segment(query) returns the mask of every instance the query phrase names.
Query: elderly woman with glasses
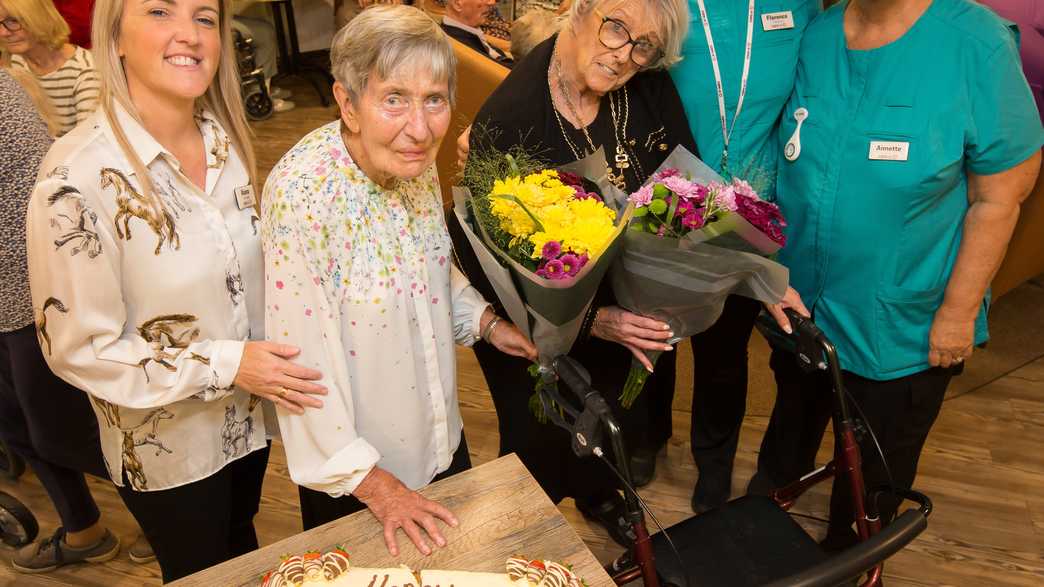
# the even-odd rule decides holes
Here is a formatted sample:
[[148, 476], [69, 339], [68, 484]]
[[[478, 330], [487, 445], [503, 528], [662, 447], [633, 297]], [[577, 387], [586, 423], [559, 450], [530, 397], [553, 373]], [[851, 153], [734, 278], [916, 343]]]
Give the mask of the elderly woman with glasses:
[[534, 359], [536, 350], [514, 325], [501, 320], [452, 264], [452, 245], [444, 223], [434, 158], [449, 126], [457, 63], [445, 32], [421, 10], [406, 6], [380, 6], [366, 9], [336, 35], [330, 51], [340, 118], [309, 133], [279, 161], [269, 176], [262, 202], [262, 236], [265, 249], [267, 333], [274, 341], [299, 341], [302, 364], [322, 370], [329, 393], [323, 409], [296, 415], [280, 410], [278, 416], [291, 478], [298, 484], [304, 527], [308, 529], [366, 508], [383, 524], [389, 551], [397, 556], [396, 532], [400, 527], [423, 554], [446, 543], [435, 520], [456, 524], [452, 512], [415, 492], [429, 483], [471, 467], [457, 397], [455, 344], [470, 345], [480, 338], [501, 352]]
[[[665, 67], [679, 60], [679, 51], [690, 21], [686, 0], [578, 0], [571, 5], [560, 32], [534, 48], [495, 91], [477, 115], [471, 135], [471, 151], [493, 147], [505, 151], [518, 144], [556, 165], [572, 162], [603, 148], [610, 179], [625, 191], [637, 190], [678, 144], [697, 152], [679, 95]], [[537, 422], [526, 408], [533, 384], [524, 361], [500, 355], [480, 342], [474, 348], [492, 393], [499, 418], [501, 453], [516, 452], [555, 502], [573, 496], [582, 514], [606, 527], [612, 538], [623, 545], [633, 540], [623, 515], [624, 503], [610, 472], [601, 463], [573, 458], [566, 432]], [[613, 401], [620, 393], [634, 353], [651, 370], [642, 350], [671, 351], [666, 341], [673, 336], [666, 324], [627, 312], [615, 305], [607, 284], [596, 298], [579, 339], [569, 353], [591, 369], [594, 387]], [[674, 356], [671, 352], [659, 361], [656, 373], [649, 378], [646, 390], [630, 410], [617, 410], [631, 443], [652, 444], [642, 435], [670, 435], [668, 430], [648, 430], [648, 397], [674, 388]], [[497, 299], [458, 226], [450, 222], [464, 270], [486, 299]]]

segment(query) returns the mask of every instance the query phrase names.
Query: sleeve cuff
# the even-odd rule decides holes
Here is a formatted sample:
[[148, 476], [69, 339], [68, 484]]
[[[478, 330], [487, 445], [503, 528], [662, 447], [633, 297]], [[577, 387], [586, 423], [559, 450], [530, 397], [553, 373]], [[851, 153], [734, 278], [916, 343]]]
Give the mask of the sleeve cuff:
[[479, 300], [474, 307], [471, 320], [472, 326], [471, 330], [472, 338], [476, 341], [480, 339], [481, 331], [480, 332], [481, 318], [487, 308], [491, 308], [491, 305], [487, 303], [479, 296]]
[[213, 385], [219, 389], [231, 389], [240, 366], [245, 347], [245, 341], [224, 340], [214, 341], [214, 350], [211, 356], [210, 363], [216, 378]]
[[297, 483], [314, 490], [324, 492], [335, 498], [352, 493], [376, 465], [380, 459], [380, 454], [372, 445], [362, 438], [357, 438], [326, 461], [316, 470], [313, 479], [292, 479]]

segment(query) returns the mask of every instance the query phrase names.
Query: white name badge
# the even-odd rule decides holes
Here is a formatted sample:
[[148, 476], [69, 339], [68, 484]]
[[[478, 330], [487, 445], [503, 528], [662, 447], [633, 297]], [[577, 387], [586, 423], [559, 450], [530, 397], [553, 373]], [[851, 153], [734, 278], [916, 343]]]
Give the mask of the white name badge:
[[771, 31], [789, 29], [795, 28], [792, 11], [782, 11], [784, 12], [764, 13], [761, 17], [764, 31]]
[[239, 209], [242, 210], [253, 207], [256, 202], [254, 192], [250, 184], [244, 186], [235, 188], [235, 193]]
[[874, 160], [897, 161], [907, 161], [909, 153], [909, 142], [887, 141], [871, 141], [869, 149], [869, 159]]

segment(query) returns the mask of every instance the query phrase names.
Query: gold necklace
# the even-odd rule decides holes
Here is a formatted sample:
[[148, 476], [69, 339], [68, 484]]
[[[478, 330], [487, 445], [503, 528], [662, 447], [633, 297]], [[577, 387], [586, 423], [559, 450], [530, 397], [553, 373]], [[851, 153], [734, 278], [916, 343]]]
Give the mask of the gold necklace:
[[[626, 190], [626, 178], [623, 170], [630, 168], [630, 158], [622, 146], [626, 140], [621, 138], [621, 131], [617, 114], [617, 110], [613, 102], [613, 93], [609, 97], [614, 139], [617, 143], [616, 152], [614, 159], [618, 172], [614, 172], [613, 167], [607, 163], [606, 168], [607, 178], [621, 190]], [[562, 74], [561, 61], [557, 55], [557, 42], [552, 59], [552, 64], [560, 93], [571, 115], [576, 119], [592, 153], [597, 149], [573, 102], [569, 96]], [[554, 104], [553, 91], [549, 74], [549, 90], [552, 90], [552, 108], [563, 137], [570, 149], [578, 160], [582, 157], [580, 151], [569, 137], [558, 111]], [[627, 95], [626, 88], [624, 88], [625, 116], [629, 116], [629, 101]], [[625, 136], [627, 123], [625, 119], [623, 132]]]

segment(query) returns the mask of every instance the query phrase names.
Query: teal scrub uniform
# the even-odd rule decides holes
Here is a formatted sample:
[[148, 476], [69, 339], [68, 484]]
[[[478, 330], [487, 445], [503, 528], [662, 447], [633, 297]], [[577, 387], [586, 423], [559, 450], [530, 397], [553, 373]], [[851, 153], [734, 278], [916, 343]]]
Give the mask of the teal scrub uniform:
[[[1044, 131], [1029, 87], [1022, 73], [1014, 30], [991, 11], [969, 0], [935, 0], [908, 32], [893, 43], [868, 51], [847, 50], [843, 29], [844, 2], [826, 11], [807, 28], [801, 49], [794, 92], [785, 109], [778, 136], [782, 150], [799, 126], [793, 115], [799, 107], [808, 110], [799, 134], [801, 149], [796, 161], [781, 159], [778, 178], [778, 202], [788, 222], [788, 241], [779, 258], [791, 270], [791, 281], [828, 337], [837, 345], [843, 369], [880, 382], [928, 370], [929, 334], [935, 311], [940, 307], [961, 244], [963, 221], [969, 207], [967, 173], [994, 174], [1011, 168], [1031, 157], [1044, 144]], [[987, 340], [986, 296], [976, 321], [975, 344]]]
[[[775, 138], [780, 115], [793, 87], [798, 53], [804, 29], [820, 11], [820, 0], [756, 0], [748, 86], [741, 113], [731, 137], [729, 149], [729, 169], [734, 176], [749, 180], [764, 199], [773, 199], [778, 150]], [[714, 75], [707, 41], [696, 0], [689, 0], [690, 16], [689, 30], [682, 47], [682, 61], [674, 66], [670, 72], [680, 95], [702, 159], [720, 174], [723, 143]], [[748, 2], [744, 0], [704, 0], [719, 61], [725, 101], [727, 122], [731, 131], [740, 90], [745, 50]], [[763, 15], [791, 13], [793, 28], [765, 30]]]

